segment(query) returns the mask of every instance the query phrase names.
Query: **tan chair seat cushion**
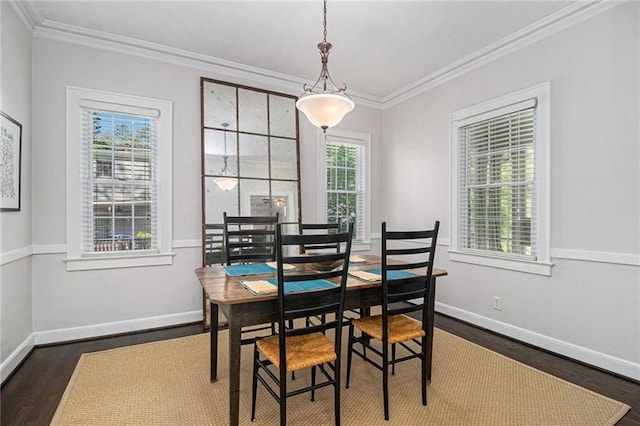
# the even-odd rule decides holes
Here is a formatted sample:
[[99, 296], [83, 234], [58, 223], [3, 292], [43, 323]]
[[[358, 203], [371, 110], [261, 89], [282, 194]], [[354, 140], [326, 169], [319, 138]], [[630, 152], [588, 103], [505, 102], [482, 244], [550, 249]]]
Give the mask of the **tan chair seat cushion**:
[[[286, 349], [287, 371], [295, 371], [328, 362], [336, 360], [334, 343], [323, 334], [318, 332], [310, 334], [286, 337]], [[256, 345], [259, 351], [277, 367], [280, 368], [279, 349], [279, 344], [278, 335], [256, 340]]]
[[[388, 335], [390, 344], [401, 342], [421, 337], [425, 335], [421, 322], [416, 321], [404, 315], [394, 315], [388, 317]], [[376, 315], [353, 320], [353, 325], [360, 330], [378, 340], [382, 341], [382, 315]]]

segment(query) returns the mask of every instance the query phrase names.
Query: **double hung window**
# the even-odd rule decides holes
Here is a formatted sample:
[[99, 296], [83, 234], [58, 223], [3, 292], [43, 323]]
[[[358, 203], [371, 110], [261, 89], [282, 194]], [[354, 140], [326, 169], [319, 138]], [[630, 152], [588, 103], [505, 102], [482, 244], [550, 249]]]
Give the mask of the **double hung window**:
[[453, 155], [452, 174], [453, 206], [451, 259], [535, 273], [545, 274], [549, 273], [549, 245], [548, 236], [549, 222], [548, 199], [548, 85], [543, 85], [454, 113], [451, 118]]
[[346, 231], [350, 223], [354, 223], [354, 243], [369, 243], [369, 203], [368, 188], [370, 139], [369, 135], [336, 129], [331, 129], [324, 134], [322, 144], [324, 160], [324, 179], [325, 187], [322, 193], [324, 197], [320, 205], [324, 207], [322, 213], [326, 218], [327, 223], [339, 223], [341, 231]]
[[170, 263], [171, 235], [171, 131], [171, 105], [169, 102], [69, 87], [68, 92], [68, 162], [69, 166], [68, 185], [69, 210], [68, 215], [69, 240], [67, 261], [69, 270], [119, 267]]

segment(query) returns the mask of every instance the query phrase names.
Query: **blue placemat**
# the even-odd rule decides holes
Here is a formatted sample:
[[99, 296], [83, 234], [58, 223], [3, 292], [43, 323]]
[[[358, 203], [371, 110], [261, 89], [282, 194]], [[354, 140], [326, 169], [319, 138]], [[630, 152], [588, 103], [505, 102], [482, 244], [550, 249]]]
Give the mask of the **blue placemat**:
[[[285, 293], [289, 292], [310, 291], [315, 290], [319, 290], [338, 287], [336, 286], [338, 285], [327, 280], [317, 280], [299, 281], [285, 282]], [[267, 281], [277, 286], [277, 278], [271, 278], [266, 280]]]
[[[387, 272], [387, 279], [391, 280], [396, 279], [400, 279], [418, 276], [419, 274], [403, 270], [392, 270]], [[381, 268], [370, 269], [366, 270], [366, 272], [377, 274], [381, 276], [382, 274]]]
[[248, 275], [269, 274], [273, 274], [276, 270], [265, 263], [257, 263], [253, 264], [243, 264], [222, 266], [228, 276], [244, 276]]

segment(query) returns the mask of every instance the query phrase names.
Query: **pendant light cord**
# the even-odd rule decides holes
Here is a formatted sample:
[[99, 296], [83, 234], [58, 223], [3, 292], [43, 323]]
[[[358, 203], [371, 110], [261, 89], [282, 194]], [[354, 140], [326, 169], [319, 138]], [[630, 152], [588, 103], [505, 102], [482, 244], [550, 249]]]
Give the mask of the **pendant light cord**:
[[323, 27], [324, 29], [323, 33], [324, 39], [323, 37], [323, 42], [327, 43], [327, 0], [324, 0], [324, 12]]

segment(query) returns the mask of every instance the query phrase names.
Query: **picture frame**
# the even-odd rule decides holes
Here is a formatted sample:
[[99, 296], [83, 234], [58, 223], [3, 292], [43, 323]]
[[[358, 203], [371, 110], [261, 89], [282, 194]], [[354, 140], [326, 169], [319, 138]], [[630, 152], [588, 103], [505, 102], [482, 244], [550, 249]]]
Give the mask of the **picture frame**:
[[4, 112], [0, 111], [0, 211], [20, 211], [21, 181], [21, 155], [22, 133], [22, 125], [17, 121]]

